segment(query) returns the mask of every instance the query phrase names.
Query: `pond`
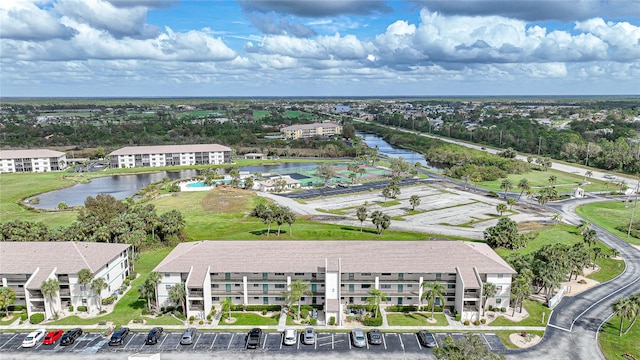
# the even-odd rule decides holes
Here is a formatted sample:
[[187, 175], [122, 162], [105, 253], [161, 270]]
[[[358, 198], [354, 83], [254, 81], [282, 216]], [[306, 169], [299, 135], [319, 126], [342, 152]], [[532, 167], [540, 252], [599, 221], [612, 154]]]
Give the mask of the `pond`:
[[[139, 190], [154, 182], [160, 181], [164, 178], [175, 179], [197, 177], [197, 170], [184, 170], [182, 171], [160, 171], [153, 173], [129, 175], [119, 175], [107, 176], [93, 179], [88, 183], [77, 184], [71, 187], [40, 194], [36, 196], [39, 200], [39, 204], [28, 204], [34, 208], [51, 210], [56, 209], [59, 203], [63, 201], [69, 206], [82, 206], [86, 198], [90, 196], [95, 196], [102, 193], [111, 195], [118, 199], [124, 199], [135, 194]], [[378, 136], [371, 134], [357, 133], [369, 147], [379, 146], [379, 154], [394, 157], [402, 156], [404, 160], [413, 163], [419, 162], [424, 166], [436, 170], [442, 170], [426, 161], [422, 155], [413, 151], [394, 147]], [[316, 167], [318, 163], [281, 163], [276, 165], [261, 165], [240, 167], [240, 171], [247, 171], [251, 173], [294, 173], [300, 170], [310, 170]]]

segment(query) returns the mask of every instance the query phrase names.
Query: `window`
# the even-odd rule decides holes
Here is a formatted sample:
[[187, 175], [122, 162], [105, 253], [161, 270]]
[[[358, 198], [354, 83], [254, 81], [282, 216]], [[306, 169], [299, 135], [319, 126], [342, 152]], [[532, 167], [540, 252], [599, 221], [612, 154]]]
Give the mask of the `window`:
[[435, 274], [436, 280], [440, 280], [441, 278], [441, 273], [437, 273]]
[[240, 287], [240, 284], [234, 284], [235, 287]]
[[496, 298], [496, 303], [499, 307], [502, 303], [502, 298], [498, 298], [497, 300]]
[[449, 289], [453, 289], [455, 288], [455, 284], [447, 284], [447, 288]]
[[303, 276], [306, 274], [304, 273], [294, 273], [295, 276]]
[[253, 297], [254, 300], [258, 300], [260, 298], [258, 297]]
[[502, 286], [496, 286], [496, 292], [500, 292], [504, 289], [503, 288]]
[[498, 279], [499, 278], [503, 278], [504, 274], [500, 273], [501, 274], [497, 274]]
[[284, 273], [275, 273], [276, 276], [284, 276]]
[[225, 285], [226, 291], [226, 292], [230, 292], [231, 290], [231, 284], [227, 284]]
[[230, 279], [230, 273], [225, 273], [225, 279]]
[[382, 289], [390, 289], [391, 287], [391, 285], [389, 284], [381, 284], [380, 287]]
[[361, 287], [361, 289], [367, 289], [371, 288], [371, 284], [362, 284]]
[[412, 288], [413, 286], [413, 284], [407, 284], [407, 286], [406, 284], [407, 288]]
[[362, 276], [371, 276], [371, 273], [361, 273]]
[[170, 273], [164, 273], [164, 277], [170, 277]]
[[349, 284], [349, 290], [350, 292], [354, 292], [355, 285], [353, 284]]
[[106, 276], [106, 280], [109, 280], [110, 276], [108, 273]]
[[385, 276], [389, 276], [392, 274], [390, 273], [383, 273], [380, 275]]
[[219, 288], [219, 284], [211, 284], [212, 289], [213, 288], [217, 288], [215, 289]]
[[354, 279], [354, 273], [349, 273], [348, 275], [349, 279]]
[[87, 304], [87, 299], [82, 299], [82, 304], [85, 305]]
[[283, 289], [285, 288], [285, 284], [275, 284], [275, 288], [278, 289]]
[[361, 297], [361, 301], [366, 302], [367, 301], [367, 297]]
[[254, 282], [253, 287], [259, 287], [259, 284], [255, 283]]
[[398, 273], [398, 279], [403, 279], [403, 275], [405, 274], [401, 273]]
[[268, 273], [263, 273], [262, 276], [263, 279], [268, 279]]
[[166, 285], [165, 288], [166, 290], [170, 290], [171, 289], [171, 285]]

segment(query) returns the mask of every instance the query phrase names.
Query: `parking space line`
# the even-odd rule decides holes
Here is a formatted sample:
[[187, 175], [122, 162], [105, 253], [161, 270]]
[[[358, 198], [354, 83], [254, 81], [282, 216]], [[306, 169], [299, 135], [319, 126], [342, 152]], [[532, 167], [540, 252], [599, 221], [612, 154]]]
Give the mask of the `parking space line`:
[[280, 344], [279, 348], [282, 349], [284, 340], [284, 333], [281, 334]]
[[192, 349], [196, 349], [195, 348], [199, 340], [202, 335], [201, 331], [199, 334], [198, 332], [198, 337], [194, 343], [193, 347], [192, 348]]
[[81, 341], [85, 338], [86, 338], [87, 334], [85, 332], [81, 338], [76, 340], [75, 342], [74, 340], [74, 346], [73, 344], [72, 350], [76, 350], [75, 349]]
[[161, 348], [168, 337], [169, 337], [170, 333], [167, 332], [164, 337], [160, 345]]
[[489, 350], [493, 351], [491, 344], [489, 343], [484, 334], [485, 333], [480, 333], [485, 342], [489, 348]]
[[386, 341], [384, 333], [381, 334], [383, 342], [383, 344], [386, 351], [387, 349]]
[[418, 336], [419, 335], [415, 334], [415, 337], [418, 344], [420, 350], [422, 350], [422, 347], [418, 338]]
[[[235, 334], [236, 333], [231, 333], [231, 337], [227, 347], [227, 350], [229, 350], [234, 336]], [[245, 344], [245, 350], [246, 348], [246, 342]]]
[[398, 334], [398, 338], [399, 338], [401, 345], [401, 349], [402, 347], [403, 351], [405, 350], [404, 343], [403, 343], [401, 334]]
[[215, 333], [215, 335], [210, 347], [208, 348], [211, 349], [212, 349], [213, 345], [214, 347], [215, 342], [217, 339], [218, 333]]
[[314, 350], [317, 350], [318, 342], [318, 340], [317, 335], [313, 335], [315, 336], [314, 345]]
[[1, 349], [5, 346], [19, 334], [17, 333], [15, 334], [1, 346], [0, 345], [0, 349]]
[[125, 348], [130, 344], [133, 339], [134, 338], [135, 338], [138, 333], [134, 332], [133, 331], [133, 336], [130, 336], [129, 341], [125, 344], [124, 348]]
[[332, 333], [331, 336], [331, 340], [332, 350], [335, 349], [334, 342], [334, 333]]
[[268, 335], [270, 334], [266, 333], [265, 332], [264, 341], [262, 347], [263, 351], [265, 348], [266, 344]]

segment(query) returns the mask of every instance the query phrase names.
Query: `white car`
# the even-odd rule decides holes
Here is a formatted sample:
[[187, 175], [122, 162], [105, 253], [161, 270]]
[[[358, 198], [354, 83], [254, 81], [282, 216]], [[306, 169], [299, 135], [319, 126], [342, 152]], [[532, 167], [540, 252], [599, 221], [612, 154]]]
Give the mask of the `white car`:
[[43, 339], [47, 332], [46, 330], [42, 328], [32, 332], [28, 334], [26, 338], [23, 340], [22, 347], [27, 348], [33, 347], [39, 342]]
[[295, 345], [297, 341], [297, 330], [292, 328], [286, 328], [284, 332], [283, 341], [284, 345]]

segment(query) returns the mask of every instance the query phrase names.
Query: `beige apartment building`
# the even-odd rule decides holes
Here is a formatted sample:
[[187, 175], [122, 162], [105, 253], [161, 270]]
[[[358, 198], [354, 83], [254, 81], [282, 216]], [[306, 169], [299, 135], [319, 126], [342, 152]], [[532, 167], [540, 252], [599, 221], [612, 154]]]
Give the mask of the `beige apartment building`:
[[[78, 283], [78, 272], [82, 269], [88, 269], [94, 274], [94, 278], [104, 278], [108, 286], [100, 295], [104, 299], [120, 288], [130, 271], [129, 250], [131, 245], [87, 242], [0, 242], [0, 274], [1, 286], [13, 288], [16, 293], [15, 305], [25, 305], [29, 316], [34, 313], [44, 313], [46, 318], [50, 318], [64, 307], [82, 305], [94, 310], [99, 309], [98, 296], [91, 289]], [[44, 296], [41, 290], [42, 283], [49, 279], [57, 279], [60, 286], [58, 293], [51, 298]]]
[[231, 148], [222, 145], [214, 144], [193, 144], [191, 145], [138, 146], [126, 147], [117, 150], [109, 154], [110, 164], [112, 168], [154, 167], [185, 165], [195, 165], [210, 164], [215, 165], [233, 163]]
[[342, 134], [343, 127], [334, 122], [323, 122], [325, 123], [298, 124], [282, 128], [281, 131], [285, 139], [294, 139], [318, 137], [328, 137]]
[[0, 150], [0, 173], [31, 172], [47, 172], [64, 170], [67, 166], [66, 153], [47, 149], [28, 149], [26, 150]]
[[387, 294], [387, 304], [402, 305], [422, 305], [423, 282], [439, 282], [445, 286], [446, 292], [444, 307], [462, 314], [463, 318], [472, 316], [480, 310], [484, 282], [495, 283], [498, 290], [496, 295], [488, 300], [487, 305], [507, 307], [509, 303], [511, 279], [516, 272], [486, 244], [460, 241], [433, 240], [429, 241], [205, 241], [181, 243], [153, 270], [162, 274], [157, 293], [160, 306], [173, 305], [168, 297], [169, 288], [184, 283], [187, 294], [187, 316], [204, 317], [217, 304], [229, 297], [234, 304], [284, 304], [283, 292], [297, 279], [309, 282], [312, 295], [303, 297], [301, 304], [322, 304], [326, 320], [333, 316], [339, 320], [347, 304], [365, 304], [372, 289], [378, 289]]

